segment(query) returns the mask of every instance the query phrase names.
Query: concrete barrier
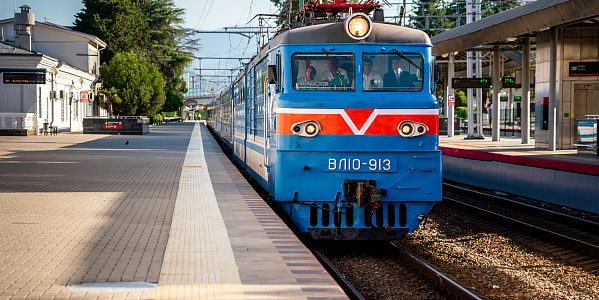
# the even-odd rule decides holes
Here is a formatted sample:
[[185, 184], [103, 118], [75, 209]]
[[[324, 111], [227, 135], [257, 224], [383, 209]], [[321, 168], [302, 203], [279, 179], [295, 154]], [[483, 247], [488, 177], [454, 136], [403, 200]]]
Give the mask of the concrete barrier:
[[141, 135], [148, 133], [150, 130], [149, 124], [151, 120], [147, 117], [141, 116], [125, 116], [121, 117], [89, 117], [83, 119], [83, 134], [118, 134]]

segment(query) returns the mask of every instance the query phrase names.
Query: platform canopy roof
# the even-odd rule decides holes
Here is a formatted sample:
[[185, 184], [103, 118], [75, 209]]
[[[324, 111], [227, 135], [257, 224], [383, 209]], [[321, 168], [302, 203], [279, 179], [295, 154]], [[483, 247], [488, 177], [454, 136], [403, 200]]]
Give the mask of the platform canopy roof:
[[599, 0], [537, 0], [537, 1], [490, 16], [475, 22], [446, 31], [431, 38], [433, 45], [433, 54], [442, 54], [469, 49], [484, 45], [497, 44], [504, 42], [509, 38], [520, 37], [546, 30], [556, 26], [563, 26], [584, 21], [599, 24]]

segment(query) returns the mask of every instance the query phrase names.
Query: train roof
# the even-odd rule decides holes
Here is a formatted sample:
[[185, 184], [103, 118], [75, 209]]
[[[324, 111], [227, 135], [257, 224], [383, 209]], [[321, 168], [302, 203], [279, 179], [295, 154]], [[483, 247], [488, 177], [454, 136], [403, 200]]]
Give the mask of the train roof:
[[[314, 25], [286, 30], [279, 33], [267, 44], [261, 49], [260, 53], [253, 58], [249, 65], [255, 64], [268, 54], [269, 51], [281, 45], [304, 44], [331, 43], [360, 43], [364, 42], [371, 43], [396, 44], [417, 44], [432, 45], [430, 38], [424, 31], [405, 27], [396, 24], [372, 22], [372, 33], [365, 39], [361, 41], [357, 41], [349, 37], [344, 28], [344, 22], [338, 22]], [[237, 81], [244, 74], [243, 69], [234, 80]]]
[[[349, 37], [344, 28], [344, 22], [336, 22], [309, 26], [287, 30], [280, 33], [271, 40], [268, 45], [271, 49], [283, 44], [329, 43], [356, 43], [357, 41]], [[394, 24], [372, 22], [372, 33], [362, 42], [379, 43], [412, 44], [431, 44], [429, 36], [424, 32], [420, 30], [404, 27]]]

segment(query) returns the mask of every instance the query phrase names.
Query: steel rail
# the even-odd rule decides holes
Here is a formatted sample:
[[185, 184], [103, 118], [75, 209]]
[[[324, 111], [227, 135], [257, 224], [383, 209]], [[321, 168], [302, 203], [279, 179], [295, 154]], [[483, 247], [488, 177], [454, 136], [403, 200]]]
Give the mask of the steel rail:
[[556, 222], [569, 225], [576, 228], [591, 232], [599, 232], [599, 223], [581, 218], [532, 205], [524, 203], [496, 195], [491, 194], [444, 182], [443, 184], [444, 190], [452, 191], [456, 191], [462, 194], [466, 193], [469, 197], [489, 203], [508, 208], [513, 209]]
[[345, 292], [347, 296], [351, 299], [358, 300], [366, 300], [357, 289], [343, 276], [325, 256], [318, 250], [313, 246], [309, 244], [305, 244], [312, 252], [319, 261]]
[[484, 217], [494, 220], [501, 225], [510, 226], [520, 231], [527, 233], [531, 233], [543, 238], [551, 242], [559, 242], [579, 251], [594, 255], [599, 257], [599, 246], [592, 244], [586, 242], [566, 235], [519, 220], [473, 205], [461, 201], [453, 198], [444, 196], [443, 198], [443, 202], [463, 210], [466, 210]]
[[413, 268], [419, 271], [434, 282], [439, 287], [459, 299], [465, 299], [469, 300], [474, 299], [478, 300], [483, 299], [477, 295], [453, 280], [424, 261], [416, 257], [407, 251], [401, 248], [395, 244], [391, 243], [398, 251], [404, 261]]

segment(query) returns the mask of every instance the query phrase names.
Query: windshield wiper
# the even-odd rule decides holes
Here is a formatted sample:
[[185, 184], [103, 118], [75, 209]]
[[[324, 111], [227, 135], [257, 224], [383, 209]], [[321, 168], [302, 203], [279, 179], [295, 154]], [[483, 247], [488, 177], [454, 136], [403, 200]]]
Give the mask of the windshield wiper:
[[393, 50], [397, 55], [406, 60], [411, 64], [416, 67], [416, 68], [422, 72], [424, 72], [422, 68], [422, 67], [419, 66], [401, 52], [395, 48], [393, 48]]

